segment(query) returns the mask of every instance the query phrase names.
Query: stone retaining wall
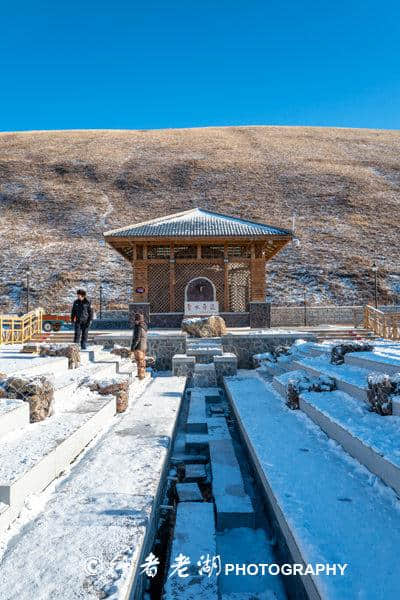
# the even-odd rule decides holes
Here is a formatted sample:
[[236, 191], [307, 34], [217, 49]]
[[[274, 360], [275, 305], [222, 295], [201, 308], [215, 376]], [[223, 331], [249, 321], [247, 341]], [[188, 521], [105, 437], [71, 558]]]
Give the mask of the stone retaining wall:
[[221, 337], [223, 347], [223, 351], [235, 354], [238, 358], [238, 369], [248, 369], [253, 367], [252, 356], [259, 353], [270, 352], [278, 346], [285, 345], [292, 345], [296, 339], [304, 339], [312, 341], [316, 341], [315, 335], [311, 334], [298, 332], [300, 333], [286, 334], [262, 333], [234, 334], [227, 334]]

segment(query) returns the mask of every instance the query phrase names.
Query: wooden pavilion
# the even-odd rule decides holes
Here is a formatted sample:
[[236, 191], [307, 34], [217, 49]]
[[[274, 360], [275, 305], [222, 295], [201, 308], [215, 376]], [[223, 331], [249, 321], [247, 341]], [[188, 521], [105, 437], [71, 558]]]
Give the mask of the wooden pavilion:
[[153, 326], [178, 327], [184, 315], [221, 313], [229, 326], [268, 326], [268, 312], [265, 301], [265, 265], [280, 249], [292, 239], [292, 231], [196, 208], [191, 210], [124, 227], [104, 233], [105, 241], [131, 263], [133, 271], [133, 294], [131, 310], [144, 312]]

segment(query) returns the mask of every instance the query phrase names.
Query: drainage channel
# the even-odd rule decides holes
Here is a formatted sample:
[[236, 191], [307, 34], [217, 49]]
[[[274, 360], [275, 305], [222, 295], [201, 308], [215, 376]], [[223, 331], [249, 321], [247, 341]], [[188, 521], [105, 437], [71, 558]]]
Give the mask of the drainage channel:
[[198, 600], [277, 600], [290, 599], [301, 600], [306, 597], [296, 578], [269, 574], [262, 565], [281, 564], [292, 561], [253, 468], [224, 390], [216, 385], [204, 387], [204, 379], [197, 382], [195, 376], [187, 386], [181, 409], [169, 465], [166, 489], [160, 508], [158, 527], [151, 552], [157, 559], [157, 573], [147, 577], [140, 600]]

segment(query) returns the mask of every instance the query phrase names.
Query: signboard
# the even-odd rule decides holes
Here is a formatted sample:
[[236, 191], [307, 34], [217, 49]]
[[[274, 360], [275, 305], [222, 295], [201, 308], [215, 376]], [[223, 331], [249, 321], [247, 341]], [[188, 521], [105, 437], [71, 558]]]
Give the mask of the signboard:
[[135, 290], [136, 293], [141, 294], [145, 292], [145, 288], [141, 287], [137, 287]]
[[185, 315], [190, 316], [200, 316], [217, 315], [219, 312], [219, 307], [218, 302], [214, 301], [192, 301], [188, 302], [185, 302]]

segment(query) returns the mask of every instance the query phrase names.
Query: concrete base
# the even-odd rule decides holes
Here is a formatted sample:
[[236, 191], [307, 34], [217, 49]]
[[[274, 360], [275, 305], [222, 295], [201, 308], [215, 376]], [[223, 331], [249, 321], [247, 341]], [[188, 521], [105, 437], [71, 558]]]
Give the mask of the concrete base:
[[201, 364], [197, 363], [194, 368], [193, 381], [193, 386], [203, 388], [213, 387], [217, 385], [216, 372], [214, 363], [208, 364]]

